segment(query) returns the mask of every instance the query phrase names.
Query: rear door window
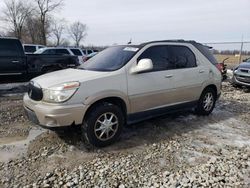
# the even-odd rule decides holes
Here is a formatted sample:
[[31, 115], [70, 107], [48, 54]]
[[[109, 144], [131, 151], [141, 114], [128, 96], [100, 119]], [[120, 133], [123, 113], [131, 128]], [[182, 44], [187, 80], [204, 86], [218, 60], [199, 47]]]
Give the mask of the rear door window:
[[188, 68], [196, 67], [196, 58], [194, 54], [188, 47], [184, 46], [179, 46], [169, 45], [171, 46], [167, 46], [168, 56], [168, 61], [171, 68], [171, 69], [175, 69]]
[[80, 50], [78, 49], [70, 49], [74, 55], [78, 56], [82, 56], [82, 54]]

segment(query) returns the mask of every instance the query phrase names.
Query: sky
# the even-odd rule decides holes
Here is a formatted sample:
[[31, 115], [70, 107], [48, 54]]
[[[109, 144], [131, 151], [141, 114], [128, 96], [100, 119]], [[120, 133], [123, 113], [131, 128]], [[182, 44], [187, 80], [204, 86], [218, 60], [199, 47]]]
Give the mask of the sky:
[[195, 40], [201, 42], [241, 41], [242, 36], [245, 41], [250, 41], [250, 0], [64, 0], [64, 6], [61, 10], [57, 12], [55, 16], [59, 18], [65, 18], [70, 23], [77, 21], [87, 24], [88, 29], [87, 31], [88, 35], [82, 44], [104, 45], [121, 44], [127, 43], [131, 38], [133, 43], [139, 43], [152, 40], [179, 39]]

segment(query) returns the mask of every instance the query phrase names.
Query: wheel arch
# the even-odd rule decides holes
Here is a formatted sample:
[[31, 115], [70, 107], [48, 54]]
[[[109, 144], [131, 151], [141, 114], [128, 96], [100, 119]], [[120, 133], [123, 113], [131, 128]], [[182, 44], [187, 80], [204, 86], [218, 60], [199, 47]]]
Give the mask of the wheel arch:
[[105, 105], [112, 104], [113, 104], [121, 108], [122, 112], [124, 116], [126, 122], [126, 120], [128, 108], [125, 101], [120, 97], [114, 96], [109, 96], [111, 97], [107, 97], [99, 99], [94, 102], [90, 104], [84, 115], [83, 120], [87, 117], [93, 108], [101, 104]]
[[214, 90], [215, 94], [216, 101], [218, 97], [218, 95], [217, 97], [218, 92], [217, 88], [215, 84], [210, 84], [206, 86], [202, 91], [202, 93], [207, 89], [209, 88], [213, 90]]

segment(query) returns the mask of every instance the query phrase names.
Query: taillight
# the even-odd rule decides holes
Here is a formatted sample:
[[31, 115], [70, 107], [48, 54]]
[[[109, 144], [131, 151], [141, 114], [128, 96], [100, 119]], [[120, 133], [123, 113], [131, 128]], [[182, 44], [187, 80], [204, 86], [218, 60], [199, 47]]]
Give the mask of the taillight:
[[223, 65], [221, 63], [217, 63], [219, 64], [216, 64], [217, 69], [221, 72], [223, 71]]

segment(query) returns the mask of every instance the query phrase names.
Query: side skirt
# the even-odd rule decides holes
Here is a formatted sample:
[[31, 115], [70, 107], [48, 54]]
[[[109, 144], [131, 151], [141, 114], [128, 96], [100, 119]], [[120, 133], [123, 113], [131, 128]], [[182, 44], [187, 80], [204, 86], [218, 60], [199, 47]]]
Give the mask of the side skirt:
[[167, 115], [165, 114], [170, 114], [176, 112], [195, 107], [197, 105], [198, 101], [191, 101], [193, 102], [189, 102], [181, 104], [169, 106], [161, 108], [151, 110], [140, 112], [135, 113], [131, 114], [128, 114], [127, 119], [127, 124], [133, 124], [142, 121], [146, 120], [160, 116]]

